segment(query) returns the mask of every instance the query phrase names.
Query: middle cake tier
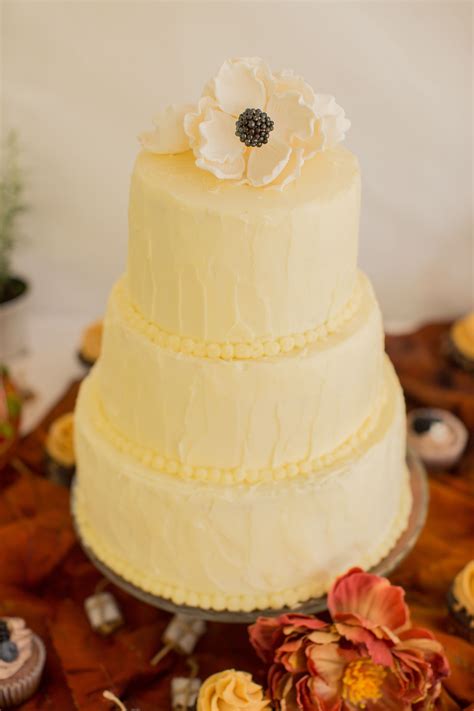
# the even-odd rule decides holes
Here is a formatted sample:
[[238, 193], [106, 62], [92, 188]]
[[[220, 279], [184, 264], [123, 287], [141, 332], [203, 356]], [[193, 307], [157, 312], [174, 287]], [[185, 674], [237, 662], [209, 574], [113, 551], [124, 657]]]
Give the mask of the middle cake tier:
[[286, 477], [325, 464], [346, 453], [353, 437], [360, 438], [376, 421], [384, 398], [383, 359], [383, 333], [380, 312], [368, 279], [359, 274], [356, 307], [350, 318], [341, 318], [312, 344], [290, 352], [271, 356], [228, 360], [179, 352], [180, 344], [164, 337], [153, 324], [148, 324], [131, 305], [124, 279], [115, 286], [108, 305], [101, 358], [96, 368], [99, 400], [118, 444], [125, 448], [133, 447], [135, 455], [158, 469], [203, 479], [250, 480]]

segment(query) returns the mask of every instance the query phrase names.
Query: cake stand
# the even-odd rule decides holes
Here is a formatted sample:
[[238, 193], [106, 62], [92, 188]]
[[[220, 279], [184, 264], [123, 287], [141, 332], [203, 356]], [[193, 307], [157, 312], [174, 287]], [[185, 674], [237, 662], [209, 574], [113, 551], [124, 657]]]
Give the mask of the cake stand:
[[[169, 600], [149, 593], [132, 584], [113, 571], [98, 558], [82, 538], [75, 514], [75, 486], [73, 485], [71, 495], [71, 506], [74, 525], [77, 536], [87, 557], [106, 579], [134, 597], [150, 605], [174, 614], [179, 613], [210, 621], [229, 623], [253, 623], [258, 616], [276, 616], [290, 612], [312, 614], [328, 609], [326, 596], [310, 599], [295, 608], [270, 609], [247, 612], [216, 611], [175, 604]], [[407, 458], [413, 502], [407, 528], [390, 551], [370, 572], [383, 576], [390, 574], [405, 558], [414, 546], [424, 525], [427, 515], [429, 495], [426, 472], [420, 460], [410, 451]]]

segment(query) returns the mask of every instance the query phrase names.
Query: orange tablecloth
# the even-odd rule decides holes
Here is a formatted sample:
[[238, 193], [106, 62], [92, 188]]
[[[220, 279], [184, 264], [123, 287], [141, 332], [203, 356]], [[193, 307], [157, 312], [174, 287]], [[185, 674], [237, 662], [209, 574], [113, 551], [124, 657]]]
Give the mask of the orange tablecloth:
[[[156, 668], [150, 667], [149, 660], [160, 647], [160, 636], [170, 616], [137, 601], [113, 588], [125, 616], [126, 625], [109, 638], [102, 638], [92, 632], [83, 610], [83, 599], [93, 592], [100, 576], [83, 554], [73, 532], [69, 511], [69, 492], [43, 479], [43, 444], [49, 423], [60, 414], [72, 409], [77, 392], [77, 383], [73, 385], [40, 426], [20, 444], [16, 459], [0, 476], [0, 615], [20, 615], [44, 639], [49, 654], [40, 692], [22, 707], [26, 711], [53, 709], [57, 711], [98, 711], [112, 707], [102, 697], [102, 690], [109, 689], [120, 695], [129, 710], [150, 711], [170, 709], [170, 681], [173, 676], [188, 673], [184, 660], [172, 653]], [[443, 702], [444, 709], [463, 709], [474, 703], [474, 647], [455, 635], [446, 609], [445, 594], [453, 577], [474, 554], [474, 445], [472, 440], [460, 465], [451, 473], [438, 473], [430, 477], [431, 497], [427, 524], [414, 550], [391, 578], [404, 586], [414, 621], [433, 630], [445, 646], [453, 669], [446, 686]], [[433, 325], [409, 336], [387, 338], [387, 347], [401, 378], [409, 404], [420, 403], [446, 407], [459, 414], [472, 431], [474, 427], [474, 378], [450, 366], [440, 354], [440, 345], [448, 327], [444, 325]], [[263, 682], [261, 666], [248, 643], [245, 626], [212, 623], [196, 649], [200, 677], [228, 667], [248, 670]]]

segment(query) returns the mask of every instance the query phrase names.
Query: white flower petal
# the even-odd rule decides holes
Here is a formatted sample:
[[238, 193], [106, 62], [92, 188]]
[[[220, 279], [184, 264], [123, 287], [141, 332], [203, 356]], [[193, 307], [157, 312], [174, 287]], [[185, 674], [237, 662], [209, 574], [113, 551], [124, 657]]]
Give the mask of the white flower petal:
[[219, 163], [233, 162], [244, 152], [245, 146], [235, 134], [236, 128], [234, 117], [219, 110], [214, 109], [210, 109], [207, 113], [206, 119], [200, 123], [199, 130], [202, 139], [197, 152], [198, 155], [206, 160]]
[[270, 73], [263, 60], [256, 58], [238, 58], [225, 61], [220, 69], [213, 83], [214, 95], [222, 110], [237, 117], [247, 108], [257, 108], [264, 109], [267, 99], [267, 90], [272, 81]]
[[336, 101], [334, 96], [330, 95], [322, 94], [315, 94], [315, 97], [313, 107], [318, 116], [322, 116], [326, 114], [333, 114], [337, 107]]
[[303, 102], [300, 94], [295, 91], [290, 91], [282, 94], [273, 94], [270, 98], [267, 104], [267, 112], [274, 123], [274, 135], [278, 136], [279, 140], [289, 143], [294, 136], [303, 140], [310, 138], [313, 132], [313, 125], [316, 118], [314, 110]]
[[185, 132], [184, 127], [184, 116], [196, 107], [189, 105], [172, 105], [167, 107], [156, 116], [153, 121], [155, 127], [154, 131], [141, 133], [139, 137], [140, 142], [145, 150], [159, 154], [179, 153], [189, 150], [190, 146], [188, 137]]
[[343, 110], [341, 114], [334, 116], [324, 116], [321, 121], [322, 132], [325, 137], [324, 148], [329, 148], [334, 147], [337, 143], [342, 142], [345, 138], [346, 133], [350, 127], [351, 123], [345, 116]]
[[289, 184], [298, 178], [301, 174], [302, 167], [308, 156], [305, 153], [305, 148], [299, 148], [292, 150], [290, 158], [287, 164], [278, 177], [272, 184], [270, 187], [277, 189], [282, 190]]
[[243, 154], [241, 154], [232, 161], [220, 162], [214, 162], [199, 156], [196, 161], [196, 166], [202, 169], [212, 173], [218, 178], [223, 179], [233, 179], [237, 180], [243, 177], [245, 166], [245, 162]]
[[344, 110], [337, 104], [334, 97], [330, 95], [317, 94], [315, 97], [314, 107], [315, 111], [321, 120], [321, 130], [324, 137], [324, 143], [323, 148], [329, 148], [344, 140], [346, 133], [350, 127], [350, 121], [346, 118]]
[[274, 76], [276, 93], [283, 93], [287, 91], [296, 91], [301, 95], [305, 103], [309, 106], [313, 106], [315, 99], [315, 93], [311, 86], [301, 77], [295, 74], [292, 70], [285, 69], [273, 75]]
[[215, 101], [212, 97], [204, 96], [199, 101], [197, 107], [185, 115], [183, 123], [185, 132], [188, 137], [190, 146], [193, 149], [199, 146], [201, 139], [199, 131], [199, 127], [202, 121], [206, 119], [209, 110], [217, 105]]
[[275, 180], [280, 174], [288, 163], [291, 155], [291, 147], [287, 144], [275, 138], [271, 138], [270, 142], [259, 148], [251, 148], [247, 164], [247, 179], [255, 187], [266, 185]]
[[[141, 134], [140, 139], [145, 149], [157, 153], [175, 153], [192, 149], [196, 158], [196, 165], [222, 179], [246, 182], [256, 187], [268, 185], [282, 189], [300, 175], [303, 164], [317, 152], [333, 146], [343, 139], [350, 125], [343, 110], [331, 95], [316, 94], [303, 78], [286, 69], [273, 76], [264, 61], [258, 58], [235, 58], [224, 63], [215, 78], [207, 84], [197, 106], [170, 106], [156, 117], [154, 131]], [[247, 108], [259, 108], [267, 111], [275, 125], [269, 142], [260, 148], [246, 148], [235, 134], [237, 117]]]
[[293, 148], [296, 149], [303, 148], [304, 161], [314, 156], [319, 151], [324, 149], [326, 141], [326, 137], [322, 129], [322, 119], [316, 119], [313, 123], [311, 136], [304, 140], [296, 138], [292, 143]]

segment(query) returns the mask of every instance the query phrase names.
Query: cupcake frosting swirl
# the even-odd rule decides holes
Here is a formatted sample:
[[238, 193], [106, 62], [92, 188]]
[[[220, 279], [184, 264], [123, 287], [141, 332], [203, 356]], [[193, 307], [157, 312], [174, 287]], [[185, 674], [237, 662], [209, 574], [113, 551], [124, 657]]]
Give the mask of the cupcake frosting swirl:
[[262, 687], [252, 681], [251, 674], [231, 669], [212, 675], [205, 681], [200, 690], [197, 707], [197, 711], [262, 711], [268, 708], [269, 702], [264, 699]]
[[67, 467], [74, 466], [75, 462], [74, 441], [74, 418], [73, 413], [67, 413], [54, 421], [50, 429], [46, 443], [46, 448], [49, 455], [62, 465]]
[[17, 673], [30, 657], [32, 653], [32, 631], [26, 627], [24, 620], [19, 618], [4, 618], [7, 624], [10, 634], [10, 640], [15, 643], [18, 649], [18, 656], [13, 662], [6, 662], [0, 659], [0, 682], [8, 680]]
[[464, 567], [456, 577], [454, 581], [453, 592], [459, 606], [464, 609], [470, 616], [474, 616], [474, 560], [472, 560]]
[[95, 362], [98, 358], [100, 354], [103, 328], [103, 321], [99, 319], [88, 326], [83, 333], [80, 348], [81, 355], [91, 362]]
[[452, 328], [451, 335], [453, 341], [456, 348], [467, 358], [474, 359], [474, 312], [472, 312], [463, 318], [456, 321]]

